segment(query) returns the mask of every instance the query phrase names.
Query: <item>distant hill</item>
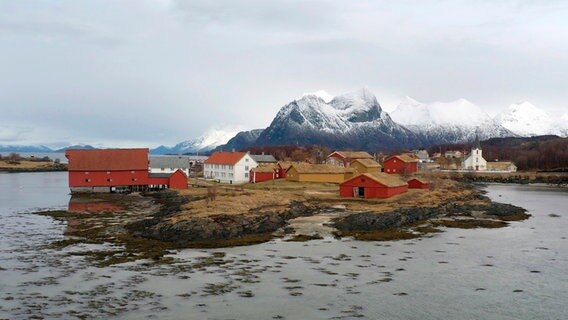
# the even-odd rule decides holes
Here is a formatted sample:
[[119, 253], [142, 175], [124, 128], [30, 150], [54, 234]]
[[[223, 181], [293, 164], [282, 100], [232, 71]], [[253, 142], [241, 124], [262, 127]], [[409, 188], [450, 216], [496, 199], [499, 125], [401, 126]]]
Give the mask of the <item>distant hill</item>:
[[13, 153], [24, 152], [39, 152], [44, 153], [49, 152], [53, 152], [53, 150], [45, 146], [41, 146], [19, 145], [0, 145], [0, 153], [6, 153], [11, 152], [9, 153], [15, 152]]
[[[568, 171], [568, 138], [564, 138], [553, 135], [543, 135], [545, 136], [493, 138], [481, 142], [481, 146], [483, 151], [483, 157], [488, 161], [511, 161], [515, 163], [519, 170], [547, 170]], [[429, 148], [430, 152], [434, 152], [450, 150], [463, 150], [470, 151], [471, 145], [466, 144], [444, 144]]]
[[52, 151], [55, 152], [60, 152], [58, 153], [64, 152], [67, 150], [73, 149], [76, 150], [89, 150], [96, 149], [96, 148], [90, 145], [73, 145], [71, 146], [70, 146], [54, 150]]

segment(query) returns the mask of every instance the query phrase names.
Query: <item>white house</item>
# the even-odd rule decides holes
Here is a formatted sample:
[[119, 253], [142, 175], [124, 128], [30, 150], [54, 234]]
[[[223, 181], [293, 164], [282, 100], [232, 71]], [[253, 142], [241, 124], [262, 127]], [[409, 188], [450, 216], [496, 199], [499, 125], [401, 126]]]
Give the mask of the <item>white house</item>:
[[204, 177], [210, 179], [216, 179], [223, 183], [245, 183], [249, 181], [249, 173], [250, 169], [257, 167], [257, 162], [252, 158], [248, 152], [214, 152], [204, 163]]
[[482, 151], [479, 140], [477, 137], [475, 143], [470, 153], [462, 162], [462, 170], [484, 171], [488, 170], [487, 169], [487, 162], [482, 156]]
[[191, 161], [189, 157], [185, 156], [151, 156], [149, 164], [149, 173], [173, 173], [180, 169], [189, 177], [190, 165]]

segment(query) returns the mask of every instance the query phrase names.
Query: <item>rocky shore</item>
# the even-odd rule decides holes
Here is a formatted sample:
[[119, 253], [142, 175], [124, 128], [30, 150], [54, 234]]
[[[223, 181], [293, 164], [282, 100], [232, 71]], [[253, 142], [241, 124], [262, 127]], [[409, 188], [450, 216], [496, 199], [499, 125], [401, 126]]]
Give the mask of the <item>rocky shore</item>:
[[[281, 213], [268, 211], [258, 212], [254, 214], [240, 215], [217, 214], [206, 217], [193, 217], [174, 224], [163, 218], [168, 216], [167, 212], [171, 210], [171, 204], [166, 205], [166, 215], [163, 210], [159, 213], [160, 217], [144, 220], [129, 224], [127, 228], [132, 231], [134, 235], [152, 239], [176, 243], [179, 246], [189, 247], [193, 246], [210, 247], [227, 246], [260, 242], [270, 239], [272, 233], [285, 226], [288, 220], [303, 216], [309, 216], [314, 214], [320, 209], [316, 206], [296, 201], [292, 201], [287, 210]], [[179, 202], [176, 198], [175, 203]]]
[[[122, 195], [85, 195], [71, 201], [69, 211], [42, 212], [67, 223], [66, 238], [52, 245], [60, 248], [80, 243], [110, 243], [124, 248], [91, 253], [92, 258], [104, 264], [111, 264], [146, 258], [160, 260], [172, 249], [195, 247], [204, 248], [247, 245], [269, 241], [276, 237], [285, 237], [293, 241], [309, 241], [329, 234], [338, 237], [353, 237], [359, 240], [390, 240], [414, 238], [440, 232], [443, 227], [471, 228], [482, 227], [496, 228], [508, 225], [508, 221], [522, 220], [528, 217], [523, 209], [515, 206], [491, 202], [477, 186], [444, 180], [437, 191], [417, 191], [413, 194], [382, 200], [345, 199], [326, 195], [310, 195], [306, 192], [288, 192], [289, 198], [274, 191], [228, 189], [212, 204], [197, 190], [184, 194], [174, 192]], [[103, 208], [95, 212], [72, 211], [71, 208], [82, 208], [81, 203], [99, 203], [83, 206], [87, 208]], [[270, 195], [274, 195], [278, 202], [258, 205], [258, 198], [266, 199]], [[236, 212], [230, 212], [230, 207], [222, 205], [223, 201], [235, 208], [240, 200], [242, 205]], [[102, 205], [106, 202], [117, 205]]]

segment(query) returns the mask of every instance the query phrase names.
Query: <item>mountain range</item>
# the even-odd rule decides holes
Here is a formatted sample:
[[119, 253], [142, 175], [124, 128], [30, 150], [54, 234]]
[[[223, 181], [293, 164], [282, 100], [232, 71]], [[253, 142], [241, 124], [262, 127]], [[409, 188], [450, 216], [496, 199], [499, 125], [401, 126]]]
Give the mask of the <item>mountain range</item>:
[[238, 130], [227, 130], [211, 129], [196, 139], [192, 139], [181, 142], [172, 147], [169, 147], [162, 145], [149, 151], [153, 154], [173, 154], [206, 153], [221, 145], [226, 143], [238, 133]]
[[24, 145], [0, 145], [0, 152], [16, 152], [14, 153], [23, 152], [30, 152], [45, 153], [58, 152], [56, 153], [64, 152], [68, 149], [95, 149], [95, 147], [88, 145], [73, 145], [62, 148], [55, 149], [44, 146]]
[[[371, 151], [415, 148], [441, 144], [471, 142], [478, 135], [482, 140], [498, 137], [523, 137], [539, 135], [547, 135], [568, 136], [568, 114], [555, 118], [528, 102], [510, 105], [492, 118], [478, 106], [467, 100], [461, 99], [449, 102], [423, 103], [407, 96], [390, 114], [384, 111], [373, 93], [364, 88], [357, 91], [340, 95], [334, 97], [322, 90], [312, 93], [308, 93], [282, 106], [267, 128], [240, 132], [234, 129], [217, 129], [209, 130], [199, 137], [181, 142], [171, 147], [161, 145], [150, 152], [155, 154], [205, 153], [222, 150], [243, 150], [255, 146], [301, 145], [318, 144], [334, 149], [357, 149]], [[71, 147], [55, 150], [43, 146], [0, 146], [0, 152], [45, 152], [62, 151]], [[94, 148], [80, 145], [73, 148]]]

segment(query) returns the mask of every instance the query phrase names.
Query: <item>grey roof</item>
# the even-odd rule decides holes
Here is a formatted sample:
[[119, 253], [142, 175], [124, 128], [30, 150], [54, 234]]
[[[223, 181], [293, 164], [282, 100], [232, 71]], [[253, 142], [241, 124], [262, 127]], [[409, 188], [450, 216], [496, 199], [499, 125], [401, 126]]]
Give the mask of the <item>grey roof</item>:
[[168, 178], [174, 173], [150, 173], [149, 176], [151, 178]]
[[150, 168], [172, 168], [179, 169], [177, 168], [186, 169], [190, 168], [189, 162], [189, 158], [181, 156], [158, 156], [160, 157], [150, 156]]
[[253, 155], [251, 154], [250, 156], [255, 162], [260, 163], [275, 163], [278, 161], [271, 155]]

